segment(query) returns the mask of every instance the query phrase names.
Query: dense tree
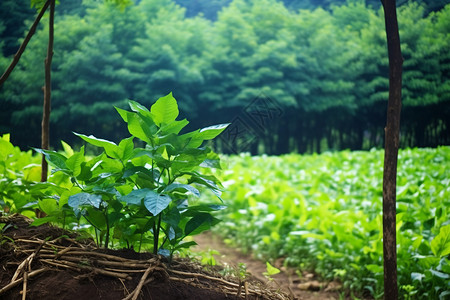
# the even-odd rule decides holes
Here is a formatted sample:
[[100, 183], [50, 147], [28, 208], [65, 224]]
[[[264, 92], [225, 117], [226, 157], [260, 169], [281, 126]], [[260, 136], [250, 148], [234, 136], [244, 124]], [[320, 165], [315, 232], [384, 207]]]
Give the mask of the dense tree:
[[[239, 133], [245, 131], [238, 142], [232, 134], [234, 150], [273, 153], [320, 151], [327, 149], [365, 149], [383, 145], [386, 104], [388, 92], [388, 64], [386, 51], [383, 14], [380, 8], [371, 10], [363, 0], [311, 10], [292, 10], [276, 0], [236, 0], [222, 7], [214, 22], [202, 16], [186, 17], [188, 9], [170, 0], [143, 0], [123, 9], [101, 1], [89, 0], [75, 13], [68, 13], [56, 18], [55, 53], [53, 64], [53, 87], [52, 138], [72, 141], [71, 131], [80, 131], [88, 134], [95, 133], [111, 139], [120, 138], [124, 133], [117, 129], [117, 117], [112, 105], [122, 106], [126, 98], [135, 99], [148, 105], [158, 97], [172, 91], [180, 101], [181, 110], [197, 127], [213, 122], [235, 122]], [[437, 12], [427, 13], [426, 7], [411, 2], [398, 8], [401, 40], [404, 53], [404, 111], [402, 117], [401, 146], [432, 146], [450, 142], [448, 118], [449, 109], [450, 31], [450, 5]], [[0, 90], [2, 117], [0, 123], [1, 132], [12, 132], [14, 141], [22, 146], [38, 146], [43, 79], [43, 59], [46, 47], [46, 26], [41, 26], [12, 76]], [[4, 68], [9, 61], [0, 56], [0, 66]], [[61, 11], [71, 12], [70, 6], [64, 6]], [[0, 21], [0, 35], [5, 27]]]

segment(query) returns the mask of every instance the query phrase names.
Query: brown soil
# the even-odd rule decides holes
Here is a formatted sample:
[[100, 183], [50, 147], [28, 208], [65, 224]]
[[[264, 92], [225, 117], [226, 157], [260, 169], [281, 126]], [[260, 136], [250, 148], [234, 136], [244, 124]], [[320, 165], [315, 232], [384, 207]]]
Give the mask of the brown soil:
[[30, 221], [19, 214], [5, 217], [0, 216], [0, 223], [5, 224], [0, 235], [0, 299], [56, 300], [103, 299], [113, 300], [118, 299], [145, 299], [172, 300], [179, 299], [194, 300], [249, 299], [289, 299], [290, 297], [282, 292], [271, 289], [259, 282], [250, 279], [242, 280], [221, 275], [217, 272], [205, 270], [200, 264], [187, 260], [177, 259], [169, 264], [164, 258], [146, 253], [138, 253], [128, 250], [117, 251], [97, 249], [91, 240], [80, 240], [78, 235], [47, 225], [36, 227], [29, 227]]
[[210, 233], [206, 233], [193, 238], [198, 244], [194, 250], [203, 253], [212, 250], [217, 250], [220, 254], [214, 256], [217, 262], [224, 266], [230, 266], [234, 268], [238, 268], [239, 263], [244, 263], [248, 272], [254, 277], [264, 283], [276, 289], [280, 289], [291, 296], [291, 298], [303, 300], [328, 300], [341, 299], [342, 295], [341, 291], [342, 287], [340, 283], [335, 281], [331, 282], [322, 282], [312, 273], [305, 272], [299, 277], [293, 269], [285, 268], [283, 265], [282, 260], [276, 261], [273, 265], [281, 270], [280, 273], [272, 276], [273, 281], [270, 281], [262, 274], [267, 271], [265, 262], [255, 259], [249, 255], [245, 255], [237, 249], [226, 245], [220, 237]]

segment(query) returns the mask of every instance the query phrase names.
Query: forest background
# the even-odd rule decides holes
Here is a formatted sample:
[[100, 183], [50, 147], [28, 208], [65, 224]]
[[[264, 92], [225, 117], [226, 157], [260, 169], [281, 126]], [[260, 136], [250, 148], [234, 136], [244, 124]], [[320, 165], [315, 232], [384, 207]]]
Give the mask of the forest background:
[[[122, 9], [102, 1], [88, 0], [61, 1], [57, 7], [52, 77], [51, 145], [58, 148], [61, 139], [71, 144], [81, 143], [72, 131], [93, 134], [116, 142], [127, 135], [121, 127], [113, 106], [126, 107], [127, 99], [133, 99], [148, 106], [161, 96], [173, 91], [184, 114], [196, 128], [215, 123], [233, 123], [214, 146], [224, 153], [247, 151], [253, 154], [264, 153], [271, 154], [317, 152], [346, 149], [357, 150], [383, 146], [388, 90], [388, 63], [383, 11], [378, 0], [329, 1], [219, 0], [214, 1], [158, 0], [142, 0]], [[398, 16], [404, 61], [403, 78], [403, 106], [400, 137], [400, 147], [432, 147], [450, 143], [450, 8], [449, 1], [430, 1], [398, 1]], [[0, 134], [11, 133], [11, 142], [23, 148], [40, 145], [44, 74], [44, 63], [48, 38], [46, 21], [40, 26], [12, 75], [0, 89]], [[1, 0], [0, 5], [0, 70], [6, 69], [35, 16], [36, 10], [29, 7], [29, 0]]]

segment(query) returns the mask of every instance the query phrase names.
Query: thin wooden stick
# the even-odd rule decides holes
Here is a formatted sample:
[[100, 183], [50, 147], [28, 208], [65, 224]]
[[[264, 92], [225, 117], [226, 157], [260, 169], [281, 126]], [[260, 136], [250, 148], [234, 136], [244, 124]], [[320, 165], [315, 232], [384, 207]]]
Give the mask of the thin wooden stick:
[[27, 288], [28, 274], [29, 273], [25, 271], [24, 273], [23, 280], [23, 289], [22, 300], [26, 300]]
[[221, 282], [227, 285], [229, 285], [238, 288], [239, 286], [239, 284], [233, 283], [222, 279], [209, 276], [202, 274], [196, 273], [192, 273], [174, 270], [169, 270], [170, 273], [178, 274], [181, 275], [197, 277], [201, 277], [209, 280]]
[[68, 247], [64, 249], [60, 251], [59, 251], [55, 257], [55, 259], [57, 259], [63, 255], [71, 250], [73, 250], [77, 248]]
[[[12, 282], [0, 289], [0, 295], [4, 294], [5, 292], [21, 283], [24, 279], [22, 278], [20, 278], [15, 281]], [[39, 274], [49, 269], [45, 268], [41, 268], [28, 274], [28, 278], [34, 277], [34, 276]]]
[[128, 289], [125, 284], [123, 280], [124, 279], [119, 278], [119, 280], [122, 284], [124, 288], [124, 293], [127, 293], [129, 296], [130, 292], [128, 290]]
[[67, 265], [57, 262], [49, 260], [43, 259], [41, 261], [45, 262], [51, 265], [53, 265], [59, 267], [70, 269], [75, 270], [73, 271], [81, 272], [81, 269], [79, 268]]
[[51, 0], [48, 0], [44, 5], [31, 27], [27, 35], [19, 48], [7, 70], [6, 70], [0, 78], [0, 86], [4, 83], [11, 73], [19, 61], [21, 56], [25, 50], [26, 47], [31, 39], [31, 38], [35, 32], [38, 25], [42, 17], [50, 4]]
[[[124, 298], [121, 300], [130, 300], [133, 295], [134, 295], [136, 290], [135, 290], [129, 294]], [[153, 280], [154, 282], [154, 278], [153, 277], [148, 279], [144, 282], [143, 286], [144, 286], [152, 282]]]
[[240, 280], [239, 285], [239, 286], [237, 290], [236, 296], [239, 297], [241, 293], [242, 287], [242, 283]]
[[[66, 261], [60, 260], [62, 261], [57, 261], [59, 262], [59, 266], [62, 267], [71, 268], [69, 267], [75, 268], [84, 269], [92, 271], [97, 274], [99, 274], [117, 278], [128, 279], [126, 280], [131, 280], [131, 276], [125, 273], [121, 273], [108, 271], [98, 268], [86, 265], [82, 265], [68, 261]], [[56, 263], [52, 261], [47, 259], [41, 259], [42, 262], [45, 262], [50, 264], [54, 264]]]
[[248, 294], [249, 296], [248, 289], [248, 282], [246, 281], [244, 281], [245, 298], [247, 300], [248, 300]]
[[34, 252], [23, 261], [22, 262], [18, 267], [11, 280], [11, 282], [17, 281], [16, 280], [19, 276], [22, 271], [29, 262], [33, 260], [34, 257], [36, 252]]
[[150, 271], [154, 270], [154, 266], [152, 266], [148, 268], [147, 269], [143, 275], [138, 285], [134, 291], [134, 296], [133, 294], [132, 300], [136, 300], [139, 295], [143, 285], [146, 279], [150, 272]]
[[136, 273], [143, 273], [147, 270], [145, 269], [138, 269], [134, 270], [126, 269], [127, 270], [122, 269], [106, 268], [103, 269], [105, 270], [115, 272], [119, 272]]

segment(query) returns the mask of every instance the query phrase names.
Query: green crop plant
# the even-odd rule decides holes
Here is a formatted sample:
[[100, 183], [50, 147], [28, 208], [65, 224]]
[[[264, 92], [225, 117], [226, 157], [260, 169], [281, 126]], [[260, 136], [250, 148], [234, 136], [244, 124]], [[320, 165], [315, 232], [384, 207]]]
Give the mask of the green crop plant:
[[[313, 271], [325, 280], [340, 279], [345, 290], [378, 298], [383, 296], [382, 192], [383, 150], [366, 151], [345, 151], [310, 155], [252, 156], [244, 154], [222, 158], [227, 166], [220, 176], [225, 187], [226, 211], [220, 213], [222, 221], [214, 230], [246, 251], [252, 251], [254, 255], [264, 261], [273, 261], [283, 257], [285, 264], [303, 271]], [[411, 295], [412, 299], [447, 297], [449, 289], [449, 243], [450, 237], [448, 232], [450, 199], [450, 147], [439, 147], [435, 149], [404, 149], [399, 151], [397, 202], [397, 231], [398, 275], [400, 295]]]
[[126, 123], [131, 136], [122, 140], [117, 144], [107, 140], [76, 133], [80, 138], [101, 150], [99, 155], [92, 157], [86, 155], [84, 146], [78, 151], [74, 151], [66, 145], [64, 153], [39, 149], [34, 150], [43, 154], [52, 167], [52, 182], [58, 181], [57, 195], [39, 201], [39, 208], [48, 215], [35, 221], [35, 225], [48, 222], [65, 223], [69, 222], [93, 228], [99, 245], [106, 247], [117, 244], [140, 249], [143, 244], [151, 243], [155, 254], [159, 253], [171, 257], [175, 251], [194, 245], [194, 241], [182, 242], [185, 237], [201, 233], [220, 221], [211, 213], [226, 208], [220, 203], [202, 204], [194, 199], [200, 196], [199, 186], [208, 189], [221, 200], [221, 184], [215, 176], [202, 174], [207, 170], [213, 168], [220, 168], [220, 157], [208, 147], [202, 147], [203, 142], [214, 138], [227, 128], [228, 124], [212, 126], [186, 133], [180, 134], [181, 130], [189, 123], [186, 119], [176, 120], [179, 113], [177, 100], [170, 94], [157, 100], [149, 109], [134, 101], [129, 101], [130, 111], [115, 107], [119, 114]]
[[31, 210], [36, 197], [40, 196], [42, 191], [40, 184], [35, 185], [35, 181], [39, 181], [40, 177], [40, 158], [33, 155], [32, 151], [22, 151], [11, 143], [9, 133], [0, 137], [0, 208], [6, 212], [19, 212], [25, 215], [34, 216], [34, 212]]

